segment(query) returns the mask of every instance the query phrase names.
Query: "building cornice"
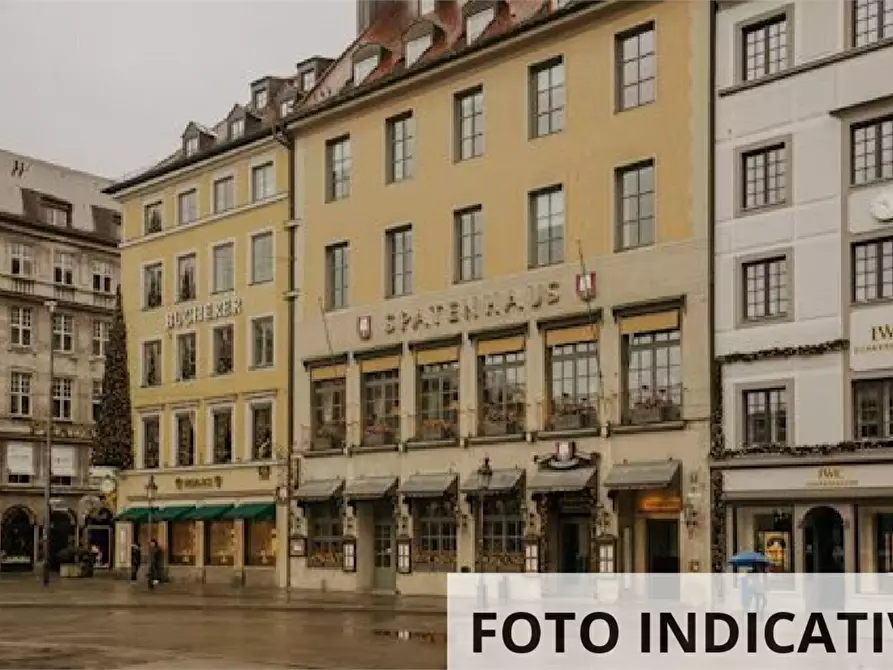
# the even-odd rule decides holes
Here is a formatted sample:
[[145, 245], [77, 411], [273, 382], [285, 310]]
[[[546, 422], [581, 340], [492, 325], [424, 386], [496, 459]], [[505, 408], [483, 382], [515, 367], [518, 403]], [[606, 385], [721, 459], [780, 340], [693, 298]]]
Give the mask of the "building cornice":
[[4, 211], [0, 211], [0, 229], [17, 234], [41, 238], [51, 241], [79, 245], [86, 248], [98, 249], [109, 252], [117, 253], [118, 245], [117, 241], [111, 239], [92, 232], [80, 230], [75, 228], [64, 228], [50, 225], [35, 219]]

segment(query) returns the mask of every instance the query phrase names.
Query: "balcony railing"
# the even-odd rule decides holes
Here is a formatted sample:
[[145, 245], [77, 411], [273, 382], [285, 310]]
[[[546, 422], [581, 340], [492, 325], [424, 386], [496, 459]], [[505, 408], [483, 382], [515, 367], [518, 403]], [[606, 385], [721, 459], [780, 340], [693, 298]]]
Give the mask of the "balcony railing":
[[499, 403], [495, 402], [483, 402], [480, 408], [479, 436], [490, 437], [514, 435], [526, 432], [526, 402], [516, 401]]
[[87, 288], [58, 284], [33, 277], [7, 274], [0, 274], [0, 291], [8, 292], [45, 300], [54, 300], [79, 305], [109, 309], [114, 308], [115, 296], [110, 294], [97, 293]]
[[341, 422], [329, 422], [314, 427], [312, 433], [313, 437], [309, 446], [311, 451], [326, 451], [339, 449], [343, 449], [345, 442], [346, 429], [345, 424], [342, 420]]
[[623, 415], [623, 424], [635, 426], [662, 423], [676, 422], [682, 420], [682, 386], [677, 385], [653, 390], [645, 388], [634, 391], [628, 391], [625, 395], [625, 399]]

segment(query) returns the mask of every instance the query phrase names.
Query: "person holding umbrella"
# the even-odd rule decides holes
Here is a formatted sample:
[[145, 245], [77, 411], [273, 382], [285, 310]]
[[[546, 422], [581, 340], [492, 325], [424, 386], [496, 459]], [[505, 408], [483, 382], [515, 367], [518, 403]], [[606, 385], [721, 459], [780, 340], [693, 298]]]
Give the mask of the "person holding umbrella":
[[765, 591], [765, 571], [770, 562], [764, 554], [752, 551], [735, 554], [729, 561], [730, 565], [736, 570], [743, 568], [749, 569], [741, 589], [742, 605], [745, 611], [750, 611], [753, 604], [753, 611], [757, 612], [759, 616], [763, 615], [767, 606], [767, 599]]

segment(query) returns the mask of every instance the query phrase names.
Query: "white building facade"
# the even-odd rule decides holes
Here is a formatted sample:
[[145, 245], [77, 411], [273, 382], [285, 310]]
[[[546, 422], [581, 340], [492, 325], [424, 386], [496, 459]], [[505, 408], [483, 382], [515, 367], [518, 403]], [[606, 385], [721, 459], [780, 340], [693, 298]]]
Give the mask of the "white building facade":
[[893, 65], [893, 4], [885, 0], [802, 0], [795, 2], [753, 1], [719, 3], [716, 19], [715, 239], [717, 398], [722, 429], [713, 446], [714, 482], [721, 481], [724, 510], [714, 516], [716, 546], [724, 546], [726, 554], [749, 550], [765, 551], [780, 572], [893, 572], [893, 346], [893, 270], [893, 82], [888, 75]]

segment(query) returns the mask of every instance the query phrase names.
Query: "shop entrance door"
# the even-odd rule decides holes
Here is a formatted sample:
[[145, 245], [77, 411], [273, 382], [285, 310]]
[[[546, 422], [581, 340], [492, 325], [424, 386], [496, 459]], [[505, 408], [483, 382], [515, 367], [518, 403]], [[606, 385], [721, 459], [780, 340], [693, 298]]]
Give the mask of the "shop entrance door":
[[650, 597], [655, 598], [676, 600], [679, 596], [679, 585], [678, 580], [670, 577], [670, 573], [678, 573], [680, 565], [679, 556], [679, 522], [675, 519], [646, 519], [646, 567], [649, 573], [658, 574], [652, 578], [649, 587]]
[[373, 585], [374, 589], [392, 591], [396, 589], [396, 538], [393, 506], [389, 504], [375, 505], [373, 517], [374, 521], [373, 539], [374, 549], [374, 562]]
[[844, 525], [840, 514], [833, 508], [822, 506], [811, 509], [807, 514], [803, 522], [804, 536], [804, 551], [805, 573], [840, 573], [844, 572], [845, 563], [844, 558]]
[[563, 573], [582, 573], [589, 572], [589, 531], [590, 519], [586, 517], [572, 517], [564, 516], [560, 518], [559, 533], [559, 570]]

